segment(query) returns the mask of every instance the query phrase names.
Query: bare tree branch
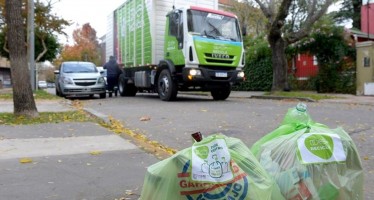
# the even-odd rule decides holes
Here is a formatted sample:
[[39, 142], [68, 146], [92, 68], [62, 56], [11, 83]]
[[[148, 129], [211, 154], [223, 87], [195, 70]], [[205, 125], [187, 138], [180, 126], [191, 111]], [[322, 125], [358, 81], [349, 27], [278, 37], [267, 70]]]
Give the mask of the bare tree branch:
[[[314, 0], [312, 4], [313, 5], [316, 7], [313, 9], [307, 9], [312, 13], [308, 13], [307, 19], [306, 19], [305, 23], [302, 24], [302, 26], [299, 31], [290, 33], [284, 38], [288, 45], [294, 43], [307, 36], [312, 28], [312, 25], [326, 13], [328, 8], [333, 2], [335, 0], [326, 0], [326, 1], [319, 10], [315, 8], [317, 7], [317, 5], [316, 1], [318, 1], [319, 0]], [[317, 12], [314, 11], [317, 10]]]
[[7, 44], [8, 40], [6, 35], [5, 38], [5, 39], [4, 43], [3, 48], [5, 52], [9, 53], [9, 49], [7, 48]]
[[44, 55], [48, 50], [48, 49], [45, 42], [44, 38], [41, 38], [42, 46], [43, 46], [43, 50], [38, 56], [35, 61], [35, 62], [39, 62], [39, 61]]
[[[261, 0], [255, 0], [255, 1], [260, 7], [260, 8], [267, 19], [268, 17], [269, 21], [273, 16], [273, 12], [269, 9], [270, 7], [271, 6], [267, 7], [265, 6], [266, 5], [262, 3]], [[271, 3], [269, 2], [267, 5], [268, 5]]]

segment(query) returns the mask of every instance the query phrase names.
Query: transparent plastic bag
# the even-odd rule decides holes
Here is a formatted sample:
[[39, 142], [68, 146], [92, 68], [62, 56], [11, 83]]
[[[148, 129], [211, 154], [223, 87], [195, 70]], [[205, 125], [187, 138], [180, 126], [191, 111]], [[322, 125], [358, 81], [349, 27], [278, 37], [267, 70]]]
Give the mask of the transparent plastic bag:
[[350, 137], [342, 128], [330, 129], [325, 125], [316, 123], [311, 120], [309, 114], [307, 120], [300, 121], [300, 118], [295, 118], [294, 107], [287, 112], [287, 113], [280, 127], [268, 134], [253, 145], [252, 150], [265, 170], [275, 179], [284, 197], [290, 200], [302, 199], [315, 200], [342, 200], [363, 199], [363, 171], [359, 155], [356, 147], [353, 141]]
[[172, 156], [149, 167], [146, 174], [141, 195], [141, 200], [221, 200], [225, 199], [236, 200], [259, 199], [264, 200], [280, 200], [284, 199], [280, 193], [278, 186], [271, 177], [270, 178], [247, 147], [239, 139], [223, 136], [225, 135], [212, 135], [199, 142], [195, 142], [192, 147], [183, 150]]

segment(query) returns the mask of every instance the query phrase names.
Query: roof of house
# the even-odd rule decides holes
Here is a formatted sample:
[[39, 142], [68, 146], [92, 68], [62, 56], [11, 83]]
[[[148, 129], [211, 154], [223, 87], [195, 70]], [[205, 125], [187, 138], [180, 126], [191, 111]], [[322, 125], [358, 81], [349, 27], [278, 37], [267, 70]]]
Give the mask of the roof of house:
[[358, 36], [356, 37], [367, 39], [374, 40], [374, 34], [370, 34], [363, 32], [360, 30], [353, 28], [349, 30], [351, 34]]

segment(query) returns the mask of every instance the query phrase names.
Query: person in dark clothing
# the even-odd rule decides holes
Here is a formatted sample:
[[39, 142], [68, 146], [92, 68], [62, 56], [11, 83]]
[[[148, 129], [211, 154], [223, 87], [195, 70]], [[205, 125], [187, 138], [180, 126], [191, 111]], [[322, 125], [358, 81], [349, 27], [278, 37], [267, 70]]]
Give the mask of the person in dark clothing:
[[119, 76], [122, 72], [114, 56], [110, 56], [110, 58], [108, 62], [102, 67], [107, 70], [107, 79], [108, 87], [109, 97], [113, 97], [112, 96], [113, 91], [115, 94], [115, 96], [117, 96], [117, 92], [118, 80]]

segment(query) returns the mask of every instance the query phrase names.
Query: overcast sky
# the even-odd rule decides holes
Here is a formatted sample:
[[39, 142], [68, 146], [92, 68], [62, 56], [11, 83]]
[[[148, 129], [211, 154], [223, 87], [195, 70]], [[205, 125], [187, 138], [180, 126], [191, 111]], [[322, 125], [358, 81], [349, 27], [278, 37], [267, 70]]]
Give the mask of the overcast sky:
[[[107, 24], [107, 17], [110, 13], [124, 2], [127, 0], [52, 0], [53, 6], [53, 12], [64, 19], [72, 22], [73, 24], [69, 27], [65, 29], [66, 33], [71, 36], [73, 31], [86, 23], [90, 23], [91, 27], [92, 27], [96, 30], [98, 38], [106, 34]], [[67, 43], [65, 38], [63, 37], [60, 42]], [[69, 38], [69, 42], [72, 43], [72, 38]]]

